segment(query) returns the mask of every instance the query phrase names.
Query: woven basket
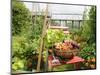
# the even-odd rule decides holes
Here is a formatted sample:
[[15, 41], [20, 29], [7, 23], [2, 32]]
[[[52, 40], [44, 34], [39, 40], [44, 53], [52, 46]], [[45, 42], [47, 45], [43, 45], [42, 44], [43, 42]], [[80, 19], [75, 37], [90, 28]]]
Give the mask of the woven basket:
[[78, 54], [79, 50], [75, 49], [76, 50], [67, 50], [67, 51], [55, 50], [55, 52], [56, 56], [61, 57], [66, 59], [70, 59], [74, 57], [72, 56], [76, 56]]

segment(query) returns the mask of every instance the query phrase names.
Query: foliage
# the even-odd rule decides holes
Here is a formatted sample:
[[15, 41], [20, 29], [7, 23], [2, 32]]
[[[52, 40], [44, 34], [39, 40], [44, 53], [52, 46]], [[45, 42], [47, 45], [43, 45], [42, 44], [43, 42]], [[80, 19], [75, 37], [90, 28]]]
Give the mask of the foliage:
[[32, 23], [31, 19], [31, 15], [29, 11], [22, 2], [18, 2], [17, 0], [13, 0], [12, 3], [12, 35], [19, 35], [27, 30], [29, 30], [29, 28]]
[[[25, 60], [32, 59], [33, 56], [36, 55], [37, 55], [39, 46], [39, 40], [34, 39], [32, 42], [29, 42], [25, 37], [19, 36], [14, 36], [12, 39], [12, 61], [13, 61], [12, 65], [12, 69], [15, 70], [26, 70], [27, 69], [28, 70], [29, 69], [27, 65], [25, 63], [29, 62]], [[32, 60], [34, 61], [35, 64], [37, 61]], [[17, 58], [16, 60], [14, 59]], [[24, 61], [21, 61], [22, 60]]]
[[70, 39], [70, 35], [65, 35], [63, 32], [63, 30], [57, 30], [49, 29], [47, 32], [46, 40], [47, 46], [48, 47], [52, 47], [53, 44], [59, 42], [61, 42], [66, 39]]
[[12, 56], [16, 56], [20, 58], [27, 58], [33, 55], [34, 54], [36, 54], [39, 47], [39, 40], [33, 40], [32, 42], [28, 42], [26, 38], [25, 37], [21, 37], [17, 36], [12, 38], [13, 39], [12, 42]]
[[80, 52], [79, 55], [80, 56], [85, 59], [90, 59], [96, 56], [96, 50], [95, 52], [96, 46], [95, 48], [95, 43], [93, 44], [89, 46], [89, 45], [84, 47]]
[[32, 39], [39, 39], [42, 33], [42, 29], [44, 20], [44, 16], [35, 16], [33, 19], [33, 25], [31, 26], [31, 30], [29, 35], [28, 33], [29, 38]]
[[[91, 44], [96, 42], [96, 7], [95, 6], [91, 6], [91, 8], [85, 11], [83, 15], [83, 18], [84, 20], [80, 29], [79, 30], [75, 29], [71, 30], [73, 40], [75, 40], [80, 43], [85, 42], [87, 42], [87, 44]], [[87, 12], [86, 13], [86, 11], [87, 11]]]
[[88, 43], [91, 43], [89, 44], [96, 42], [96, 7], [94, 6], [92, 6], [88, 14], [89, 20], [84, 21], [83, 24], [85, 25], [82, 25], [82, 37], [86, 38]]
[[77, 41], [77, 43], [82, 43], [80, 42], [87, 41], [81, 36], [82, 34], [82, 29], [81, 28], [79, 29], [74, 29], [70, 31], [72, 36], [70, 37], [75, 41]]
[[82, 67], [86, 66], [84, 67], [86, 68], [90, 68], [88, 69], [93, 68], [95, 68], [95, 64], [97, 64], [91, 60], [96, 59], [96, 7], [95, 6], [91, 6], [91, 8], [85, 11], [83, 18], [84, 16], [83, 20], [84, 18], [84, 20], [82, 25], [80, 29], [79, 30], [75, 29], [76, 30], [71, 30], [73, 40], [77, 41], [80, 45], [80, 49], [79, 56], [85, 59], [85, 62], [83, 63], [84, 65]]
[[53, 72], [54, 71], [58, 72], [56, 71], [60, 72], [59, 71], [61, 72], [71, 70], [69, 71], [74, 70], [74, 65], [72, 64], [64, 64], [66, 65], [57, 66], [53, 68]]
[[[12, 3], [12, 68], [14, 71], [19, 70], [27, 70], [25, 69], [29, 70], [29, 68], [26, 63], [27, 63], [29, 62], [25, 60], [32, 59], [32, 56], [36, 56], [34, 55], [38, 54], [39, 44], [41, 33], [42, 32], [43, 18], [45, 17], [41, 16], [36, 16], [34, 20], [34, 18], [32, 19], [30, 11], [25, 7], [24, 3], [20, 2], [16, 1], [18, 0], [13, 0]], [[32, 63], [36, 63], [38, 62], [33, 60], [36, 60], [34, 59], [32, 60], [35, 62]]]
[[24, 59], [19, 59], [18, 57], [14, 57], [12, 61], [12, 69], [13, 71], [20, 70], [25, 70], [25, 66], [26, 60]]
[[25, 47], [27, 47], [27, 44], [25, 38], [23, 37], [15, 36], [17, 37], [13, 37], [12, 40], [12, 56], [14, 56], [23, 57], [25, 56], [22, 56], [24, 51]]
[[81, 42], [81, 48], [82, 50], [80, 52], [80, 56], [86, 59], [92, 59], [94, 57], [95, 59], [96, 54], [95, 56], [96, 50], [96, 45], [95, 47], [96, 41], [96, 7], [94, 6], [92, 6], [89, 11], [87, 17], [88, 15], [89, 20], [84, 21], [82, 27], [81, 34], [81, 38], [82, 36], [84, 40], [85, 38], [85, 40]]
[[94, 42], [92, 45], [89, 45], [85, 43], [85, 45], [84, 45], [82, 50], [79, 52], [79, 56], [85, 59], [85, 62], [81, 63], [84, 65], [80, 65], [83, 67], [89, 69], [95, 69], [96, 67], [96, 46]]

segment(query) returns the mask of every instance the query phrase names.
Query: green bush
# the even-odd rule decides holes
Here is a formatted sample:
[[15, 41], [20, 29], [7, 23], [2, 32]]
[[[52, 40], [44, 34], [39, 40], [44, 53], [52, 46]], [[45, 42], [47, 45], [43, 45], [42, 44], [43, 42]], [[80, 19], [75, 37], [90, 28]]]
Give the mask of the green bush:
[[33, 42], [28, 42], [28, 40], [24, 37], [16, 36], [11, 39], [13, 39], [12, 42], [12, 54], [13, 56], [17, 56], [21, 58], [24, 58], [30, 56], [34, 54], [36, 54], [37, 51], [39, 47], [39, 41], [37, 40], [33, 40]]
[[25, 33], [27, 29], [28, 32], [30, 25], [32, 25], [31, 14], [29, 10], [25, 7], [24, 3], [20, 2], [19, 2], [16, 0], [12, 0], [12, 35], [18, 35], [23, 34], [23, 31]]
[[12, 69], [13, 71], [20, 70], [25, 70], [26, 68], [25, 63], [26, 65], [26, 60], [24, 59], [19, 59], [18, 57], [14, 57], [12, 61]]

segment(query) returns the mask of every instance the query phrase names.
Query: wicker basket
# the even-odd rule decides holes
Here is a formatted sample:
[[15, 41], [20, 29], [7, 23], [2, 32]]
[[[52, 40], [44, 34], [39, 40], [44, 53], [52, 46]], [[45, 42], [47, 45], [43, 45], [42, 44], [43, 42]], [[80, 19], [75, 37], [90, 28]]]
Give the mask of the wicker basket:
[[77, 49], [73, 50], [67, 50], [67, 51], [55, 50], [55, 52], [56, 56], [61, 57], [66, 59], [70, 59], [74, 57], [72, 56], [76, 56], [78, 54], [79, 50]]

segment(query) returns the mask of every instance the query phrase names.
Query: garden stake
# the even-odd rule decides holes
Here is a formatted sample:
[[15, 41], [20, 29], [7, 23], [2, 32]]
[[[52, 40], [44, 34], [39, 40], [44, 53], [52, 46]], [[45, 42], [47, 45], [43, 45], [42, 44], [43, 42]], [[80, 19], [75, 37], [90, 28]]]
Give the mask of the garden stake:
[[40, 41], [40, 46], [38, 59], [37, 68], [37, 72], [40, 72], [41, 60], [42, 55], [43, 43], [46, 31], [46, 25], [47, 21], [48, 9], [48, 5], [46, 6], [45, 15], [44, 22], [43, 26], [42, 33]]

